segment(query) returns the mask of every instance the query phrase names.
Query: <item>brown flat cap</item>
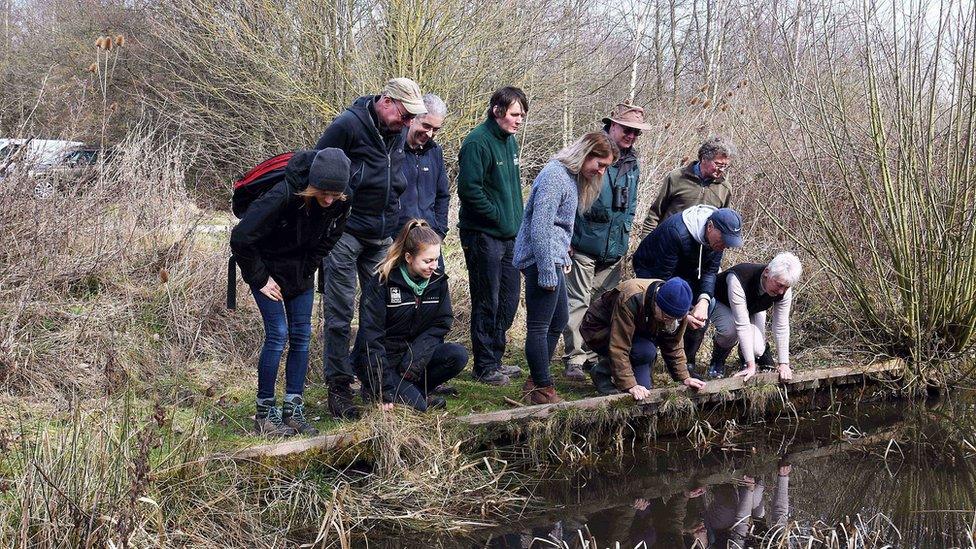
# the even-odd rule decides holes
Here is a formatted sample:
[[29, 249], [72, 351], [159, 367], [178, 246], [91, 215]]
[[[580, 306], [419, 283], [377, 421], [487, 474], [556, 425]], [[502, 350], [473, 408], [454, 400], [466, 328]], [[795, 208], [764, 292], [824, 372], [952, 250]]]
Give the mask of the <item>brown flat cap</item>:
[[653, 128], [644, 121], [644, 109], [641, 107], [623, 103], [619, 103], [614, 109], [608, 117], [602, 119], [603, 124], [608, 124], [614, 122], [623, 126], [644, 130], [650, 130]]

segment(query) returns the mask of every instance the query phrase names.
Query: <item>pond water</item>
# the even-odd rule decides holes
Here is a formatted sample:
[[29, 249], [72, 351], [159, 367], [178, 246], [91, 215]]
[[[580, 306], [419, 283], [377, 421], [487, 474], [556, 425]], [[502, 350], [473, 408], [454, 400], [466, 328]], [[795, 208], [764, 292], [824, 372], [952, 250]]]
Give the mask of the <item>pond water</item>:
[[847, 547], [846, 533], [857, 532], [864, 543], [850, 546], [882, 547], [885, 541], [896, 547], [971, 547], [976, 523], [976, 429], [974, 392], [960, 390], [948, 396], [923, 402], [897, 401], [880, 404], [841, 407], [828, 411], [740, 426], [731, 422], [713, 432], [698, 431], [691, 436], [667, 441], [661, 438], [622, 461], [610, 457], [614, 464], [559, 480], [546, 481], [535, 492], [554, 510], [531, 519], [515, 518], [503, 528], [432, 542], [436, 546], [517, 548], [542, 547], [642, 547], [653, 548], [806, 546], [812, 534], [820, 538], [835, 536], [839, 547]]

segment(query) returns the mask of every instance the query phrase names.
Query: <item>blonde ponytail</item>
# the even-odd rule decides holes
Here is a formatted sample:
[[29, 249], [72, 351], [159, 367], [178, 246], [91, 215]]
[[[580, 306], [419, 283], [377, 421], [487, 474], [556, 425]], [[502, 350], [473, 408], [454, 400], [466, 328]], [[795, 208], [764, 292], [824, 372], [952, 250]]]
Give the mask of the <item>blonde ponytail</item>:
[[379, 264], [376, 269], [381, 283], [386, 283], [392, 271], [403, 262], [407, 253], [417, 255], [424, 247], [441, 243], [441, 238], [430, 226], [428, 222], [422, 219], [412, 219], [406, 223], [389, 249], [385, 258]]

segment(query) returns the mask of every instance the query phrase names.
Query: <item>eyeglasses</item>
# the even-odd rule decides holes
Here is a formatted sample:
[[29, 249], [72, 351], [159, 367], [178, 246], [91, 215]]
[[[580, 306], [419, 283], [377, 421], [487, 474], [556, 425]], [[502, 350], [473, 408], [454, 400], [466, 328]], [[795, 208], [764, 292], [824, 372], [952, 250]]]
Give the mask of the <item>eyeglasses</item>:
[[723, 170], [723, 171], [728, 169], [731, 163], [727, 162], [717, 162], [713, 160], [712, 162], [716, 169]]
[[622, 130], [625, 135], [632, 135], [638, 137], [642, 135], [642, 130], [635, 128], [627, 127], [622, 125]]
[[391, 100], [395, 105], [402, 122], [409, 122], [414, 119], [416, 115], [409, 112], [403, 107], [401, 102], [396, 100]]

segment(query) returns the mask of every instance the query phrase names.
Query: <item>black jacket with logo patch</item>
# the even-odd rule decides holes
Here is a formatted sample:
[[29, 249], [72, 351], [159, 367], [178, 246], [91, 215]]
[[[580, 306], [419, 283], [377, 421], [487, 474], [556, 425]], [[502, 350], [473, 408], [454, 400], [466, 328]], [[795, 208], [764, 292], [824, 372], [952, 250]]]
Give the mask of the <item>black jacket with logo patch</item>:
[[401, 377], [418, 377], [430, 360], [435, 347], [443, 342], [453, 323], [454, 317], [449, 294], [448, 276], [436, 270], [422, 296], [417, 296], [404, 279], [400, 269], [396, 266], [385, 283], [380, 282], [378, 275], [371, 278], [363, 290], [360, 326], [352, 356], [353, 364], [363, 380], [383, 379], [385, 393], [390, 383]]

